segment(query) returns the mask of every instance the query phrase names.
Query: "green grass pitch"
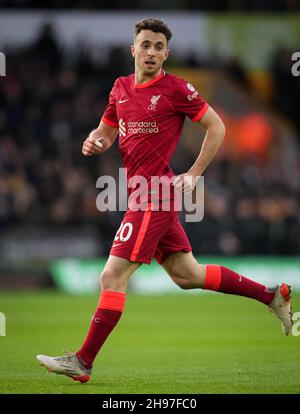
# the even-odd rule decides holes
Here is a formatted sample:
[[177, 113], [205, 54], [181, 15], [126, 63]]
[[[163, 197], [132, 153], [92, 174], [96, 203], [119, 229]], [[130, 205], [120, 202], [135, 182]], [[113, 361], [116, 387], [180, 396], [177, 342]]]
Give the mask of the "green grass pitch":
[[[6, 314], [6, 337], [0, 337], [0, 393], [34, 394], [45, 393], [68, 394], [90, 394], [131, 393], [136, 394], [183, 393], [300, 393], [300, 336], [285, 337], [281, 331], [280, 322], [261, 304], [253, 300], [221, 294], [187, 294], [149, 297], [129, 294], [124, 315], [119, 324], [103, 347], [94, 366], [92, 380], [85, 384], [76, 383], [68, 378], [49, 373], [35, 361], [35, 354], [59, 355], [64, 350], [77, 350], [84, 338], [99, 295], [76, 297], [50, 291], [32, 293], [0, 293], [0, 311]], [[300, 295], [293, 295], [293, 309], [300, 312]]]

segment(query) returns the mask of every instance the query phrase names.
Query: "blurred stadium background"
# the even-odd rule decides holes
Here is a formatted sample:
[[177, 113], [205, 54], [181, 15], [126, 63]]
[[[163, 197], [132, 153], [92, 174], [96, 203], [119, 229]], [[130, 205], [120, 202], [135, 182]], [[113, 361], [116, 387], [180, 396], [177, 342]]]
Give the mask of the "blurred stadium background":
[[[300, 160], [300, 128], [298, 106], [300, 79], [291, 75], [292, 53], [300, 49], [300, 7], [297, 1], [279, 0], [272, 2], [262, 1], [224, 0], [213, 6], [211, 2], [181, 1], [137, 1], [93, 2], [89, 1], [43, 2], [43, 9], [36, 9], [36, 3], [24, 0], [0, 1], [0, 50], [6, 55], [6, 76], [0, 79], [0, 289], [29, 289], [53, 286], [77, 293], [93, 291], [98, 288], [97, 280], [123, 213], [100, 213], [96, 208], [96, 179], [103, 174], [117, 177], [121, 161], [116, 144], [103, 156], [91, 159], [81, 156], [82, 141], [99, 122], [115, 77], [132, 73], [133, 65], [129, 51], [134, 23], [139, 19], [149, 15], [165, 19], [175, 34], [170, 44], [171, 54], [166, 69], [189, 80], [221, 115], [227, 127], [227, 138], [219, 154], [205, 175], [205, 218], [200, 224], [184, 224], [194, 250], [202, 262], [225, 262], [238, 270], [267, 282], [289, 276], [295, 287], [300, 288], [299, 270], [300, 224], [299, 218]], [[172, 161], [175, 172], [180, 173], [193, 162], [200, 148], [202, 136], [197, 126], [187, 121], [182, 138]], [[131, 288], [143, 292], [177, 289], [154, 263], [151, 267], [143, 266], [132, 280]]]
[[[201, 223], [183, 223], [196, 255], [202, 263], [220, 263], [269, 285], [285, 280], [292, 283], [294, 290], [300, 290], [300, 119], [299, 114], [300, 76], [294, 77], [291, 72], [293, 52], [300, 51], [300, 3], [295, 0], [224, 0], [216, 2], [187, 0], [92, 1], [88, 0], [44, 1], [38, 9], [37, 2], [26, 0], [0, 1], [0, 51], [6, 55], [6, 76], [0, 76], [0, 317], [6, 316], [7, 337], [0, 339], [0, 393], [85, 393], [113, 392], [230, 393], [277, 392], [300, 393], [299, 338], [285, 338], [279, 331], [278, 321], [262, 312], [261, 304], [226, 295], [206, 294], [201, 298], [182, 291], [172, 283], [155, 262], [141, 267], [130, 281], [130, 297], [122, 322], [101, 353], [101, 362], [94, 367], [95, 379], [85, 387], [76, 387], [65, 379], [48, 377], [33, 361], [37, 353], [60, 354], [64, 346], [79, 347], [98, 298], [99, 278], [123, 212], [99, 212], [96, 208], [96, 180], [101, 175], [117, 176], [121, 161], [116, 143], [104, 156], [86, 158], [81, 155], [82, 142], [89, 132], [97, 126], [115, 78], [134, 71], [129, 51], [135, 21], [147, 16], [162, 18], [171, 26], [174, 36], [170, 43], [171, 55], [165, 69], [190, 81], [221, 116], [227, 128], [227, 137], [220, 152], [205, 174], [205, 217]], [[203, 136], [197, 125], [186, 122], [184, 132], [171, 164], [176, 173], [181, 173], [192, 163], [199, 152]], [[299, 293], [294, 296], [294, 310], [299, 309]]]

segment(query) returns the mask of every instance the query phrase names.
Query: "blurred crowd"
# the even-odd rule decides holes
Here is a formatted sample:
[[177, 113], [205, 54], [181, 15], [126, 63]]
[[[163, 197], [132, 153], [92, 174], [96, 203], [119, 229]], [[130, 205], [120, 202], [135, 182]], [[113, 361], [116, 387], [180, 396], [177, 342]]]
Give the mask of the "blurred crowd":
[[296, 0], [273, 0], [272, 2], [268, 0], [220, 0], [213, 2], [209, 1], [187, 0], [123, 0], [116, 0], [112, 2], [108, 0], [45, 0], [39, 3], [35, 0], [0, 0], [0, 7], [13, 8], [55, 8], [59, 9], [66, 8], [89, 9], [115, 9], [122, 10], [153, 9], [178, 10], [191, 10], [214, 11], [245, 11], [249, 12], [264, 11], [291, 12], [300, 10], [300, 3]]
[[[111, 50], [107, 63], [103, 66], [95, 63], [84, 47], [75, 57], [68, 56], [52, 35], [50, 27], [46, 27], [40, 37], [26, 49], [10, 51], [6, 78], [0, 79], [0, 230], [23, 224], [79, 227], [88, 224], [95, 226], [104, 237], [104, 252], [107, 253], [123, 213], [100, 213], [96, 208], [96, 198], [99, 191], [96, 187], [96, 179], [101, 175], [111, 175], [117, 178], [121, 160], [116, 144], [104, 156], [88, 158], [81, 155], [82, 142], [89, 132], [98, 125], [107, 101], [108, 94], [115, 78], [133, 72], [128, 53], [116, 48]], [[282, 166], [280, 156], [285, 142], [280, 138], [264, 158], [234, 156], [225, 148], [209, 168], [206, 177], [205, 219], [199, 224], [184, 224], [196, 254], [295, 254], [299, 252], [299, 235], [300, 231], [299, 214], [299, 177], [300, 159], [298, 154], [298, 167], [286, 174], [287, 166]], [[183, 138], [171, 164], [176, 173], [182, 173], [182, 161], [187, 168], [198, 155], [186, 146], [186, 142]]]

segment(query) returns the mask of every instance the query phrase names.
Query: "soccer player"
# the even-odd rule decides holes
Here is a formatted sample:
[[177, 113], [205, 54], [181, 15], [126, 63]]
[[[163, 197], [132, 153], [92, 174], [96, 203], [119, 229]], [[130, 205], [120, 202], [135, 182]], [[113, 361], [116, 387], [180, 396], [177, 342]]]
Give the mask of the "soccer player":
[[[116, 79], [110, 95], [108, 104], [97, 129], [93, 130], [83, 144], [82, 153], [86, 156], [98, 155], [108, 150], [119, 134], [119, 145], [124, 165], [127, 169], [127, 181], [136, 176], [143, 176], [149, 184], [153, 176], [172, 178], [172, 189], [166, 197], [173, 202], [175, 191], [183, 193], [194, 190], [198, 177], [202, 175], [216, 154], [225, 137], [225, 128], [217, 113], [201, 97], [192, 85], [182, 79], [164, 71], [163, 66], [169, 55], [168, 43], [172, 35], [166, 24], [159, 19], [145, 18], [135, 25], [134, 43], [131, 47], [131, 53], [135, 62], [135, 73], [129, 76]], [[129, 206], [111, 248], [110, 254], [101, 276], [101, 295], [87, 335], [80, 349], [76, 352], [57, 357], [38, 355], [37, 360], [50, 371], [68, 376], [77, 381], [87, 382], [90, 378], [94, 361], [103, 344], [120, 319], [125, 306], [127, 285], [130, 277], [142, 263], [150, 263], [152, 258], [156, 259], [175, 283], [183, 289], [205, 289], [248, 297], [259, 301], [266, 305], [281, 321], [283, 332], [288, 336], [292, 327], [292, 319], [290, 303], [290, 287], [284, 284], [273, 287], [267, 287], [222, 266], [199, 264], [193, 255], [190, 243], [179, 221], [175, 205], [171, 201], [169, 211], [164, 211], [161, 204], [164, 200], [164, 189], [162, 185], [162, 190], [155, 195], [159, 208], [153, 208], [154, 203], [150, 197], [154, 191], [147, 189], [146, 208], [137, 210]], [[169, 161], [179, 140], [186, 115], [206, 130], [206, 135], [199, 155], [193, 165], [183, 174], [175, 176], [169, 165]], [[134, 193], [131, 187], [128, 191], [129, 197]]]

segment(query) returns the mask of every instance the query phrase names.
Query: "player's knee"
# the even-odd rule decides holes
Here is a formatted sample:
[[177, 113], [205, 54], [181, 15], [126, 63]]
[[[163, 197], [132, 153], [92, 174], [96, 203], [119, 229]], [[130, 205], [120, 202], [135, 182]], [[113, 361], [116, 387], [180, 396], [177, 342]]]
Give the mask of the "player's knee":
[[124, 282], [122, 278], [114, 270], [110, 269], [104, 269], [100, 276], [100, 285], [102, 290], [118, 290], [123, 286]]
[[103, 270], [100, 276], [100, 285], [102, 290], [104, 290], [106, 286], [109, 281], [109, 272], [105, 270]]

